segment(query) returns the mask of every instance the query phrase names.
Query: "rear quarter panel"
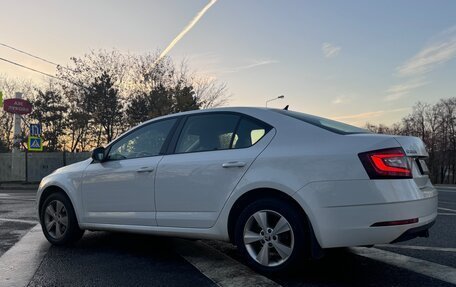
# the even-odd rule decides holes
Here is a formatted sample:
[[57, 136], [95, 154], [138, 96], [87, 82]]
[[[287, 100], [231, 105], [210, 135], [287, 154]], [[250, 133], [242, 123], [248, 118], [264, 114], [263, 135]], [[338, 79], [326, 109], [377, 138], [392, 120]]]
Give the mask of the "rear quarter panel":
[[[331, 132], [273, 111], [259, 111], [249, 114], [270, 124], [276, 128], [276, 134], [274, 138], [264, 151], [260, 154], [240, 181], [228, 199], [220, 217], [221, 228], [225, 228], [230, 210], [238, 198], [250, 190], [262, 188], [270, 188], [278, 190], [292, 196], [299, 190], [305, 190], [304, 187], [315, 182], [339, 181], [344, 182], [355, 180], [369, 181], [369, 178], [361, 162], [358, 157], [358, 153], [365, 151], [399, 146], [398, 142], [391, 136], [361, 137], [353, 137], [349, 135], [342, 135]], [[307, 214], [312, 224], [316, 221], [312, 209], [309, 205], [312, 204], [314, 194], [309, 194], [309, 202], [305, 198], [299, 202]]]

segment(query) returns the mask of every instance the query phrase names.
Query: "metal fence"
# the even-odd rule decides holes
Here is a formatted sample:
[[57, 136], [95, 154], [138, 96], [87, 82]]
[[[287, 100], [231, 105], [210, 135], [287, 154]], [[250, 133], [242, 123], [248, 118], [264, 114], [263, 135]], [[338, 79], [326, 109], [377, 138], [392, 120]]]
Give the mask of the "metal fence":
[[61, 152], [42, 152], [38, 153], [24, 152], [19, 152], [15, 153], [0, 153], [0, 182], [11, 182], [15, 181], [26, 182], [39, 182], [42, 178], [51, 173], [56, 169], [76, 162], [84, 160], [90, 157], [90, 153], [88, 152], [75, 153]]

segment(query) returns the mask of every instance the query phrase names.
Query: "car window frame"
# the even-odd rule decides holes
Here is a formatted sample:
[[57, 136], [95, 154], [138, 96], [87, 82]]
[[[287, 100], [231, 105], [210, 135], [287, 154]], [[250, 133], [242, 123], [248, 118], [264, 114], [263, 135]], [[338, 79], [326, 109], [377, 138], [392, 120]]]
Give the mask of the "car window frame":
[[[271, 125], [261, 120], [249, 115], [240, 112], [228, 111], [208, 111], [204, 112], [186, 115], [181, 119], [179, 125], [170, 142], [167, 150], [165, 155], [176, 155], [197, 153], [206, 152], [214, 152], [245, 149], [252, 147], [262, 140], [274, 127]], [[209, 115], [220, 114], [233, 115], [240, 116], [236, 124], [232, 137], [230, 141], [230, 147], [226, 149], [210, 150], [199, 151], [183, 152], [176, 152], [177, 145], [182, 133], [183, 129], [189, 118], [194, 116]], [[232, 148], [233, 141], [235, 136], [237, 132], [242, 119], [246, 119], [254, 122], [260, 125], [265, 127], [265, 133], [258, 141], [251, 145], [247, 147], [239, 148]]]
[[[118, 138], [117, 138], [112, 142], [105, 148], [106, 158], [105, 162], [112, 162], [126, 160], [130, 160], [144, 158], [154, 157], [161, 156], [165, 155], [165, 153], [171, 140], [179, 125], [183, 117], [184, 116], [172, 116], [174, 117], [169, 117], [152, 121], [144, 124], [141, 124], [133, 128]], [[134, 132], [138, 130], [157, 123], [168, 120], [172, 120], [176, 120], [176, 121], [171, 128], [169, 133], [165, 140], [161, 149], [158, 155], [146, 156], [133, 158], [117, 159], [108, 159], [107, 157], [109, 154], [113, 145], [117, 143]]]

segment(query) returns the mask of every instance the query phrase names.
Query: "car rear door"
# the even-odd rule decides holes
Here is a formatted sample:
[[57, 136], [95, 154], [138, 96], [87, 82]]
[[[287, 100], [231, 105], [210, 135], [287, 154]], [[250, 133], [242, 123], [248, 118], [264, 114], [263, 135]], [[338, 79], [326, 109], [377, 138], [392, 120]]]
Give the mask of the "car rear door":
[[158, 166], [156, 181], [156, 192], [157, 222], [158, 226], [201, 228], [209, 228], [214, 224], [225, 202], [239, 181], [255, 159], [265, 148], [273, 137], [272, 127], [260, 121], [235, 113], [210, 112], [188, 116], [182, 124], [180, 136], [175, 138], [172, 153], [165, 156]]

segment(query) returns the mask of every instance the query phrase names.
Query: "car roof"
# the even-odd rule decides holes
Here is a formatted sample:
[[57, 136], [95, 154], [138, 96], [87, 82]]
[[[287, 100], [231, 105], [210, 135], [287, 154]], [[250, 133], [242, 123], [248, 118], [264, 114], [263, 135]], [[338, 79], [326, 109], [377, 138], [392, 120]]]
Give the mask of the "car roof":
[[221, 108], [216, 108], [202, 109], [176, 113], [158, 117], [148, 120], [140, 124], [141, 125], [149, 123], [155, 121], [163, 119], [181, 116], [183, 116], [202, 113], [213, 112], [235, 112], [244, 113], [248, 114], [255, 111], [272, 111], [272, 109], [261, 107], [219, 107]]

